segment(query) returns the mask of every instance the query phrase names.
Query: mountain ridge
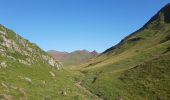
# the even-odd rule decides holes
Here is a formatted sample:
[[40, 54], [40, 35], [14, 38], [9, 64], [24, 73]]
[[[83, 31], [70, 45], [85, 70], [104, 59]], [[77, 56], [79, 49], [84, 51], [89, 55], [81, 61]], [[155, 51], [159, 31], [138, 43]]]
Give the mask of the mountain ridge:
[[[152, 23], [153, 25], [155, 20], [156, 20], [158, 21], [154, 23], [158, 24], [158, 27], [161, 23], [161, 21], [168, 23], [170, 23], [170, 14], [166, 12], [170, 12], [170, 3], [169, 3], [167, 4], [161, 9], [153, 16], [151, 18], [148, 22], [144, 24], [141, 28], [136, 31], [131, 33], [131, 34], [127, 36], [119, 42], [119, 43], [112, 47], [104, 51], [102, 54], [104, 54], [116, 48], [120, 45], [125, 41], [127, 40], [125, 39], [127, 39], [135, 34], [136, 34], [143, 30], [148, 28]], [[166, 18], [163, 17], [166, 16]]]
[[48, 51], [47, 51], [49, 55], [56, 59], [57, 60], [61, 61], [62, 63], [63, 61], [63, 65], [67, 65], [67, 66], [80, 64], [81, 63], [86, 62], [88, 61], [94, 57], [96, 57], [98, 54], [98, 52], [94, 51], [96, 50], [89, 52], [91, 51], [85, 50], [79, 50], [73, 51], [69, 53], [70, 52], [63, 52], [52, 50]]
[[169, 50], [170, 46], [170, 22], [169, 24], [170, 5], [168, 4], [155, 14], [143, 27], [131, 34], [124, 38], [121, 42], [105, 51], [100, 55], [89, 62], [79, 66], [74, 69], [79, 71], [85, 75], [78, 78], [81, 80], [82, 85], [101, 98], [108, 100], [165, 100], [169, 100], [170, 95], [170, 85], [169, 87], [170, 82], [168, 77], [170, 76], [170, 68], [169, 64], [170, 60], [170, 54]]

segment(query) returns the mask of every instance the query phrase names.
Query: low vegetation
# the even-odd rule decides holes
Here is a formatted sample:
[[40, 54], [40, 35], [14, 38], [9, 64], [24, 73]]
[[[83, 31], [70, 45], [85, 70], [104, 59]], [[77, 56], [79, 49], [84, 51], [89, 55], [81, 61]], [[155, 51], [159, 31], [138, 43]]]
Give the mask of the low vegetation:
[[63, 68], [60, 62], [56, 60], [43, 51], [38, 47], [34, 44], [24, 39], [10, 30], [1, 25], [0, 26], [0, 99], [5, 100], [170, 100], [170, 50], [170, 3], [163, 8], [147, 23], [140, 29], [125, 38], [118, 44], [110, 48], [98, 56], [92, 59], [88, 62], [77, 66]]
[[169, 37], [170, 27], [169, 18], [170, 8], [169, 4], [162, 9], [147, 23], [143, 27], [137, 31], [128, 36], [115, 46], [110, 48], [98, 57], [93, 59], [91, 62], [87, 63], [72, 69], [75, 70], [79, 70], [83, 75], [78, 79], [82, 81], [83, 86], [93, 93], [106, 100], [170, 100], [170, 82], [168, 77], [170, 76], [170, 54], [169, 50], [170, 44]]

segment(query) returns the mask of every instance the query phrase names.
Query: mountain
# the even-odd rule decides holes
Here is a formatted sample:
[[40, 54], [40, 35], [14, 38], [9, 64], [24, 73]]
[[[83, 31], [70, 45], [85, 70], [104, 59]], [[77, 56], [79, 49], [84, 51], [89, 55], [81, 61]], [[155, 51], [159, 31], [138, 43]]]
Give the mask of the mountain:
[[47, 51], [49, 55], [56, 59], [57, 60], [61, 60], [62, 59], [70, 53], [66, 52], [62, 52], [53, 50], [48, 50], [50, 51]]
[[50, 55], [57, 60], [61, 61], [61, 63], [62, 61], [64, 66], [76, 65], [86, 62], [95, 57], [99, 54], [95, 51], [90, 52], [86, 50], [78, 50], [73, 52], [67, 53], [69, 52], [61, 52], [53, 50], [49, 50], [51, 51], [48, 51], [49, 56]]
[[170, 82], [169, 78], [170, 74], [170, 4], [168, 4], [164, 7], [154, 16], [141, 28], [135, 32], [124, 38], [121, 42], [105, 51], [99, 56], [89, 62], [82, 65], [74, 68], [75, 71], [79, 70], [83, 75], [79, 77], [78, 81], [80, 81], [82, 86], [86, 87], [87, 89], [101, 98], [105, 100], [170, 100]]
[[20, 36], [16, 34], [11, 30], [8, 29], [1, 25], [0, 26], [0, 45], [1, 61], [2, 65], [1, 66], [2, 68], [4, 64], [7, 67], [9, 67], [13, 65], [13, 63], [16, 63], [28, 66], [31, 66], [35, 64], [40, 62], [48, 65], [51, 66], [55, 67], [59, 69], [58, 64], [60, 63], [53, 59], [52, 57], [48, 56], [46, 52], [42, 51], [39, 47], [34, 44], [29, 42], [29, 41], [24, 39]]
[[[56, 60], [50, 56], [33, 43], [31, 43], [11, 30], [1, 25], [0, 26], [0, 100], [170, 100], [170, 78], [169, 80], [170, 72], [170, 4], [167, 4], [141, 28], [135, 32], [124, 38], [121, 42], [114, 46], [108, 49], [101, 54], [93, 58], [82, 64], [66, 68], [62, 68], [62, 63]], [[89, 52], [84, 50], [82, 51], [75, 51], [70, 54], [66, 52], [60, 52], [55, 55], [59, 55], [59, 58], [65, 57], [65, 55], [75, 55], [66, 60], [72, 60], [78, 62], [85, 58], [86, 54], [90, 53], [90, 55], [96, 55], [96, 52]], [[54, 55], [56, 51], [50, 51]]]
[[61, 63], [50, 56], [33, 43], [31, 43], [11, 30], [1, 25], [0, 26], [0, 100], [54, 100], [58, 99], [60, 100], [67, 99], [65, 100], [76, 99], [83, 99], [81, 98], [89, 99], [93, 99], [93, 97], [88, 95], [88, 94], [79, 89], [75, 86], [73, 75], [67, 71], [62, 69]]

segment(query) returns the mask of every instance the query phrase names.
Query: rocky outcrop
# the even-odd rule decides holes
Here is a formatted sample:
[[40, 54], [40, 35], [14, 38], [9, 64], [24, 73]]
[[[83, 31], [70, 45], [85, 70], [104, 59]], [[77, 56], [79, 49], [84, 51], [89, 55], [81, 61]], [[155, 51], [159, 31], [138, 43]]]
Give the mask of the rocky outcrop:
[[[25, 65], [30, 66], [34, 64], [42, 62], [47, 64], [57, 69], [60, 69], [62, 67], [60, 63], [59, 62], [48, 55], [37, 46], [34, 44], [29, 42], [29, 41], [24, 39], [20, 36], [13, 32], [13, 31], [8, 29], [1, 25], [0, 26], [0, 57], [4, 59], [2, 60], [6, 62], [2, 62], [0, 59], [0, 68], [4, 68], [8, 66], [9, 65], [10, 67], [10, 63], [8, 62], [17, 62]], [[8, 65], [5, 63], [9, 63]], [[12, 67], [12, 64], [11, 65]]]

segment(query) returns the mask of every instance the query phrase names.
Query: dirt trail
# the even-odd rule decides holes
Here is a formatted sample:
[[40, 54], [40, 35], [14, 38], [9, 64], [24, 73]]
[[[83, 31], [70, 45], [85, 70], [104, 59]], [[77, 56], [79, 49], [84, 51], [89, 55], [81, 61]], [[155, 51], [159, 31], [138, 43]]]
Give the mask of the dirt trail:
[[103, 100], [103, 99], [96, 95], [91, 92], [81, 85], [81, 81], [77, 82], [75, 84], [76, 88], [77, 86], [80, 90], [81, 89], [85, 92], [91, 96], [95, 98], [95, 100]]

